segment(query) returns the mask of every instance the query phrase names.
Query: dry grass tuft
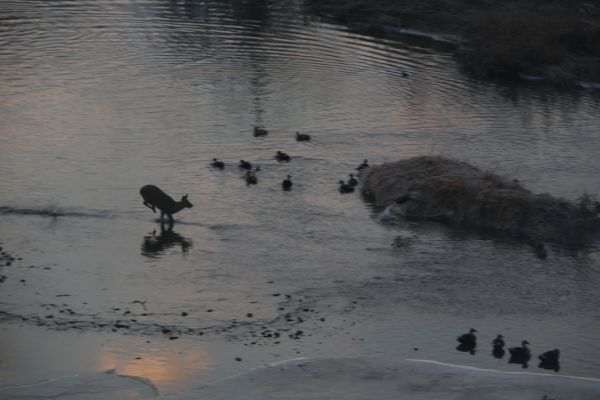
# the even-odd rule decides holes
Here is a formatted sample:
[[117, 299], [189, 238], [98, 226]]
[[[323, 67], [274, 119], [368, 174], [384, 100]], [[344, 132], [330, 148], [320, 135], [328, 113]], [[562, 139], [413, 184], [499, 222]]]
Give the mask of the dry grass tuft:
[[600, 204], [589, 195], [585, 195], [576, 203], [553, 197], [547, 194], [534, 194], [515, 182], [488, 171], [484, 172], [475, 167], [460, 161], [442, 157], [423, 156], [371, 167], [361, 173], [362, 193], [380, 206], [392, 206], [401, 214], [410, 219], [439, 221], [454, 224], [471, 225], [506, 232], [523, 238], [556, 242], [567, 247], [577, 247], [585, 244], [600, 231]]

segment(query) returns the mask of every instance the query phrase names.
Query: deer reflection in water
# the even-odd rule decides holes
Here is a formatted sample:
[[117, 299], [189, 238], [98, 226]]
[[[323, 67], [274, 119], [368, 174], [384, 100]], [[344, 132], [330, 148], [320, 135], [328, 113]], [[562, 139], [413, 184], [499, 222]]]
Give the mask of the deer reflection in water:
[[151, 258], [158, 258], [168, 249], [178, 245], [181, 246], [182, 253], [186, 253], [193, 245], [191, 240], [173, 231], [173, 223], [169, 223], [165, 229], [165, 224], [161, 223], [160, 234], [157, 234], [156, 229], [148, 235], [144, 237], [142, 245], [142, 255]]

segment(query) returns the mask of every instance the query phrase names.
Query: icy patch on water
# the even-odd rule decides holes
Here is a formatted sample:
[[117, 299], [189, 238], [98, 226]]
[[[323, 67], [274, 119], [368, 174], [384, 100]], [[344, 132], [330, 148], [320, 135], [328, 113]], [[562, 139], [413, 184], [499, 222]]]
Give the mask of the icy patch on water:
[[266, 367], [211, 385], [196, 389], [177, 398], [181, 400], [189, 400], [197, 398], [224, 399], [316, 399], [363, 399], [367, 398], [390, 399], [432, 399], [458, 400], [477, 399], [506, 400], [540, 400], [545, 399], [594, 400], [600, 399], [600, 380], [526, 373], [507, 374], [499, 371], [470, 368], [420, 360], [386, 361], [379, 359], [353, 358], [349, 359], [329, 359], [295, 360]]
[[240, 399], [343, 399], [347, 400], [373, 398], [381, 399], [458, 400], [481, 399], [498, 400], [597, 400], [600, 396], [600, 379], [562, 376], [523, 372], [506, 372], [446, 364], [427, 360], [411, 360], [395, 361], [372, 358], [349, 358], [345, 359], [296, 359], [276, 363], [174, 395], [160, 396], [150, 382], [142, 378], [123, 376], [112, 373], [89, 374], [43, 382], [33, 385], [0, 388], [0, 399], [30, 399], [65, 398], [77, 400], [113, 399], [128, 400], [161, 398], [174, 400], [219, 399], [235, 400]]
[[10, 400], [19, 399], [23, 400], [54, 399], [85, 400], [97, 400], [104, 399], [127, 400], [149, 399], [158, 397], [158, 392], [154, 385], [147, 379], [116, 374], [114, 370], [110, 370], [103, 373], [96, 373], [82, 374], [70, 377], [44, 381], [29, 385], [10, 386], [0, 387], [0, 400]]

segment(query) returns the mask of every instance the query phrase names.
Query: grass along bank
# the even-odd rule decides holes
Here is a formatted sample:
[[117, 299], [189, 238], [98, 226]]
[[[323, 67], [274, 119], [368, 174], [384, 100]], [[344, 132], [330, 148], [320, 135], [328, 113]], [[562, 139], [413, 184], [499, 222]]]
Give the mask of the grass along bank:
[[404, 0], [305, 0], [310, 12], [334, 17], [339, 21], [359, 30], [373, 33], [394, 32], [390, 28], [405, 28], [440, 34], [454, 34], [462, 39], [456, 47], [456, 56], [466, 71], [476, 77], [490, 79], [517, 79], [537, 77], [566, 86], [587, 82], [600, 82], [600, 1], [564, 0], [510, 0], [501, 2], [489, 0], [426, 0], [419, 2]]

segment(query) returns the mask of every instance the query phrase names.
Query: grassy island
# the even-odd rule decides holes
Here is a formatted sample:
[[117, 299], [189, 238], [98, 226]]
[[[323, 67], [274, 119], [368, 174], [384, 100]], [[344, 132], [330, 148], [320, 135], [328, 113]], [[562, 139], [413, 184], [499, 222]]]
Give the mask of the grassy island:
[[509, 0], [505, 1], [483, 0], [428, 0], [420, 1], [398, 0], [306, 0], [306, 4], [312, 12], [333, 17], [342, 22], [363, 31], [382, 32], [392, 32], [399, 27], [440, 34], [452, 34], [460, 38], [456, 44], [456, 55], [466, 71], [478, 77], [497, 79], [542, 79], [564, 85], [580, 84], [584, 82], [600, 83], [600, 0]]
[[373, 200], [375, 204], [384, 207], [392, 207], [393, 212], [408, 219], [437, 221], [453, 225], [473, 226], [507, 233], [526, 240], [543, 250], [542, 241], [555, 243], [570, 249], [582, 247], [597, 239], [600, 228], [600, 204], [586, 194], [576, 203], [544, 194], [535, 194], [526, 189], [517, 182], [480, 169], [464, 162], [439, 156], [422, 156], [370, 167], [361, 172], [361, 189], [364, 196]]

